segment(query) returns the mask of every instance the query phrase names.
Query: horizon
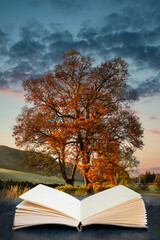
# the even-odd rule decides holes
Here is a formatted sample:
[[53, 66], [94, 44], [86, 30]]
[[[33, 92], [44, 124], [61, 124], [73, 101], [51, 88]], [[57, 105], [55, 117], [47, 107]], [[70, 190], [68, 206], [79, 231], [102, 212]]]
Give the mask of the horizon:
[[[152, 173], [159, 174], [160, 174], [160, 165], [159, 167], [149, 168], [138, 168], [140, 167], [137, 168], [135, 173], [132, 175], [136, 177], [137, 176], [140, 174], [143, 174], [147, 172], [145, 171], [148, 171]], [[25, 151], [27, 150], [16, 148], [17, 147], [13, 148], [15, 147], [11, 147], [4, 145], [0, 145], [0, 147], [5, 147], [18, 150], [21, 151]]]

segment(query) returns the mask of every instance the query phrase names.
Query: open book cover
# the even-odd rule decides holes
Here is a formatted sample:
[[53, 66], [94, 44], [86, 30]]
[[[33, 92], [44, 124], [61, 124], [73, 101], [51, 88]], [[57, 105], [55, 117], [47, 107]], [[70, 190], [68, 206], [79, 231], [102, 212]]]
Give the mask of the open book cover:
[[124, 186], [120, 185], [98, 193], [88, 197], [82, 200], [78, 200], [78, 199], [70, 195], [60, 191], [44, 185], [40, 184], [20, 196], [23, 201], [17, 206], [14, 218], [13, 229], [17, 229], [30, 226], [44, 224], [62, 224], [77, 227], [78, 231], [82, 230], [82, 226], [93, 224], [102, 224], [124, 226], [128, 227], [147, 228], [147, 222], [146, 211], [145, 206], [142, 198], [140, 194]]

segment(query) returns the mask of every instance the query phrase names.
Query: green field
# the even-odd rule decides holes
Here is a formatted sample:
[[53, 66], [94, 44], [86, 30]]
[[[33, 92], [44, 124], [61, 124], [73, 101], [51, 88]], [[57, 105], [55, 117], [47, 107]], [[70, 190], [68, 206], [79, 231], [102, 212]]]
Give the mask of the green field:
[[59, 177], [55, 177], [53, 176], [49, 177], [41, 175], [35, 174], [24, 172], [17, 171], [13, 170], [5, 169], [0, 168], [0, 180], [4, 180], [4, 181], [8, 180], [21, 181], [26, 181], [34, 183], [42, 183], [51, 184], [55, 183], [60, 184], [65, 184], [64, 180], [63, 179]]
[[[30, 173], [18, 171], [6, 169], [0, 168], [0, 180], [7, 181], [5, 180], [21, 181], [25, 181], [35, 183], [39, 183], [52, 184], [56, 183], [57, 184], [65, 184], [65, 181], [60, 177], [51, 176], [51, 177], [41, 175]], [[84, 182], [75, 181], [76, 185], [82, 185], [83, 183]]]

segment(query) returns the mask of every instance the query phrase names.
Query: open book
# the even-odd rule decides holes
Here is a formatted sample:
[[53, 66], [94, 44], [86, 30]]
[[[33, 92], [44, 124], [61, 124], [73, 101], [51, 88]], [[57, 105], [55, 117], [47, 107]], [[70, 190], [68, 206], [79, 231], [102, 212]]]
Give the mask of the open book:
[[40, 184], [36, 186], [19, 197], [23, 200], [17, 207], [14, 219], [13, 229], [17, 229], [30, 226], [44, 224], [63, 224], [76, 227], [79, 231], [82, 230], [82, 226], [93, 224], [104, 224], [131, 227], [146, 228], [147, 223], [145, 206], [140, 194], [124, 186], [120, 185], [101, 192], [88, 197], [82, 200], [78, 200], [78, 199], [70, 195], [55, 189]]

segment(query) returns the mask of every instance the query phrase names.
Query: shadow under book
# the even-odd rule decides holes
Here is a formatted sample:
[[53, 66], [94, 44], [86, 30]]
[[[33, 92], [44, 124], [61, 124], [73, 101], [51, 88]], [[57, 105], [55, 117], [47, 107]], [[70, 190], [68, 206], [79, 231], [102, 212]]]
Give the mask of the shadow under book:
[[112, 188], [93, 195], [86, 198], [82, 200], [78, 200], [78, 199], [70, 195], [55, 189], [40, 184], [20, 196], [23, 201], [18, 205], [15, 213], [13, 226], [13, 230], [17, 229], [36, 225], [47, 224], [62, 224], [77, 227], [78, 231], [82, 231], [82, 226], [86, 226], [92, 224], [102, 224], [122, 226], [128, 227], [143, 228], [147, 228], [147, 222], [146, 211], [144, 203], [142, 198], [140, 194], [124, 186], [120, 185]]

